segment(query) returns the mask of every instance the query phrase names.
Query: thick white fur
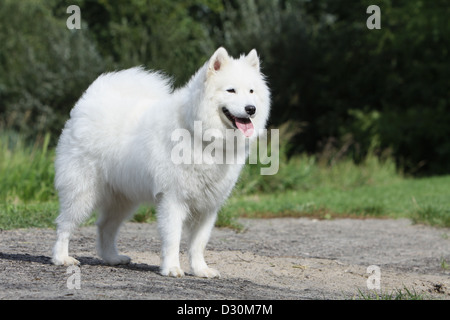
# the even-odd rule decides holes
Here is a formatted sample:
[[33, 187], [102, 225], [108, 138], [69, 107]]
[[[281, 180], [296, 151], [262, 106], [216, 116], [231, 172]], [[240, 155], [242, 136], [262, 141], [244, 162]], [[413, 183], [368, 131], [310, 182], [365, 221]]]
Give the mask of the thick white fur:
[[[74, 107], [59, 140], [55, 164], [56, 172], [55, 184], [60, 199], [60, 214], [57, 219], [57, 240], [53, 250], [53, 262], [58, 265], [69, 265], [80, 263], [68, 254], [69, 239], [73, 230], [95, 210], [99, 211], [98, 228], [98, 253], [103, 260], [111, 265], [128, 263], [131, 258], [118, 254], [116, 247], [117, 234], [122, 221], [131, 216], [140, 203], [147, 202], [156, 204], [159, 230], [162, 240], [160, 274], [178, 277], [185, 275], [179, 264], [179, 248], [183, 226], [187, 232], [191, 273], [201, 277], [218, 277], [220, 272], [207, 266], [203, 254], [219, 209], [229, 195], [238, 178], [243, 164], [188, 164], [175, 165], [171, 160], [171, 150], [177, 142], [171, 141], [171, 134], [175, 129], [184, 128], [193, 133], [194, 121], [201, 121], [203, 130], [214, 128], [223, 131], [233, 127], [221, 110], [225, 105], [234, 116], [242, 117], [246, 115], [244, 107], [250, 104], [256, 106], [256, 114], [251, 117], [256, 132], [248, 139], [253, 140], [257, 137], [258, 129], [264, 129], [269, 113], [270, 95], [259, 69], [259, 60], [255, 50], [236, 60], [228, 56], [225, 49], [219, 48], [210, 59], [191, 79], [184, 87], [173, 91], [170, 80], [155, 72], [148, 72], [138, 67], [113, 73], [104, 74], [94, 81]], [[242, 152], [236, 151], [240, 157], [247, 157]], [[240, 131], [238, 139], [246, 139]], [[232, 87], [237, 93], [227, 92]]]

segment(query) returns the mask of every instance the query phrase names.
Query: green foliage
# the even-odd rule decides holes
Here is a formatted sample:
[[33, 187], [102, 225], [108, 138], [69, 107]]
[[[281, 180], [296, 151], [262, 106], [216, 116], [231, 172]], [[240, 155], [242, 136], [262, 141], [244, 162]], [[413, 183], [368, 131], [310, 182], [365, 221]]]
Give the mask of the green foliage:
[[[380, 157], [387, 149], [394, 157], [398, 168], [414, 174], [428, 173], [443, 174], [450, 172], [450, 134], [449, 61], [450, 6], [446, 0], [425, 1], [419, 0], [335, 1], [270, 0], [264, 1], [179, 0], [173, 1], [151, 0], [76, 0], [69, 2], [81, 8], [82, 30], [67, 30], [66, 25], [68, 1], [62, 0], [2, 0], [0, 7], [0, 125], [32, 138], [50, 131], [56, 140], [73, 105], [90, 83], [102, 72], [139, 65], [162, 70], [174, 76], [176, 85], [184, 83], [218, 46], [224, 45], [234, 56], [257, 48], [263, 62], [262, 70], [267, 76], [272, 92], [273, 108], [270, 124], [278, 126], [288, 120], [295, 120], [301, 129], [297, 134], [289, 155], [306, 152], [310, 155], [321, 153], [330, 146], [344, 151], [358, 163], [370, 152]], [[368, 30], [366, 8], [374, 3], [381, 8], [381, 30]]]
[[221, 10], [222, 6], [220, 1], [214, 0], [205, 0], [201, 1], [187, 0], [168, 1], [160, 0], [135, 0], [131, 1], [103, 0], [98, 1], [86, 0], [79, 1], [79, 5], [88, 24], [99, 45], [103, 57], [110, 57], [112, 62], [110, 68], [125, 68], [137, 65], [144, 65], [149, 68], [161, 70], [170, 75], [176, 75], [176, 84], [183, 84], [206, 60], [214, 49], [214, 45], [208, 35], [208, 26], [204, 23], [205, 17]]
[[[413, 222], [443, 227], [450, 227], [450, 213], [448, 203], [448, 187], [450, 183], [450, 176], [415, 179], [401, 177], [392, 172], [393, 165], [389, 164], [385, 167], [383, 163], [378, 162], [377, 157], [369, 156], [361, 165], [356, 165], [350, 160], [341, 160], [335, 167], [323, 166], [306, 156], [302, 159], [296, 156], [298, 163], [297, 171], [293, 165], [290, 172], [286, 171], [283, 176], [277, 177], [277, 181], [283, 181], [298, 171], [305, 173], [304, 180], [299, 180], [299, 184], [290, 186], [284, 185], [284, 191], [258, 192], [256, 188], [253, 192], [244, 193], [239, 190], [246, 190], [246, 185], [255, 182], [251, 178], [248, 182], [243, 179], [222, 211], [221, 215], [232, 217], [268, 218], [275, 217], [309, 217], [321, 219], [327, 219], [347, 217], [352, 218], [383, 217], [412, 219]], [[303, 170], [310, 165], [309, 170]], [[306, 166], [301, 166], [302, 161]]]
[[[449, 227], [448, 192], [448, 176], [411, 180], [401, 174], [448, 174], [450, 170], [450, 64], [449, 60], [450, 6], [447, 0], [379, 0], [375, 1], [297, 0], [236, 1], [206, 0], [133, 0], [129, 1], [97, 0], [1, 0], [0, 5], [0, 213], [0, 225], [26, 225], [41, 226], [52, 221], [57, 211], [56, 195], [53, 186], [53, 146], [74, 104], [92, 81], [102, 72], [139, 65], [162, 70], [175, 77], [175, 85], [181, 85], [200, 67], [217, 47], [222, 45], [235, 56], [256, 48], [262, 59], [262, 68], [272, 92], [271, 126], [280, 129], [280, 168], [276, 176], [260, 176], [261, 165], [247, 165], [233, 196], [219, 217], [218, 224], [232, 225], [238, 215], [317, 215], [325, 219], [343, 214], [358, 216], [408, 216], [418, 222]], [[366, 8], [374, 3], [381, 8], [381, 30], [366, 29]], [[66, 26], [68, 4], [81, 8], [82, 30], [69, 30]], [[154, 220], [154, 209], [143, 207], [136, 216], [136, 221]]]
[[[260, 176], [261, 165], [247, 165], [233, 194], [219, 215], [217, 225], [238, 228], [237, 218], [241, 216], [258, 217], [306, 216], [327, 219], [338, 217], [407, 217], [416, 222], [446, 227], [450, 226], [450, 213], [448, 203], [448, 186], [450, 182], [450, 176], [416, 179], [408, 179], [397, 173], [393, 161], [389, 159], [381, 160], [373, 155], [368, 155], [358, 166], [350, 159], [344, 157], [333, 161], [304, 154], [288, 158], [286, 154], [290, 148], [280, 148], [280, 171], [274, 176]], [[33, 144], [27, 144], [24, 137], [10, 132], [2, 132], [0, 136], [0, 228], [35, 227], [52, 227], [58, 212], [58, 202], [53, 185], [54, 175], [54, 149], [49, 148], [50, 137], [48, 134], [37, 138]], [[140, 222], [155, 221], [155, 208], [144, 206], [137, 211], [133, 221]], [[292, 133], [287, 124], [282, 135], [286, 139]]]
[[[351, 137], [353, 144], [347, 149], [356, 161], [363, 159], [369, 150], [379, 155], [386, 149], [390, 150], [400, 168], [411, 173], [449, 173], [450, 164], [447, 160], [450, 156], [450, 104], [449, 92], [450, 70], [449, 55], [450, 39], [446, 36], [450, 31], [448, 20], [450, 6], [446, 0], [427, 2], [419, 0], [340, 1], [330, 0], [308, 1], [284, 0], [244, 1], [235, 6], [229, 6], [223, 14], [224, 22], [223, 42], [237, 52], [257, 47], [264, 61], [263, 70], [268, 77], [273, 93], [272, 123], [278, 125], [291, 118], [302, 123], [302, 131], [297, 137], [294, 152], [316, 153], [321, 151], [332, 138], [343, 146]], [[381, 30], [368, 30], [366, 26], [366, 7], [375, 3], [381, 8]]]
[[33, 201], [47, 201], [55, 198], [55, 192], [53, 187], [54, 171], [54, 150], [49, 150], [50, 135], [48, 134], [41, 138], [37, 139], [35, 144], [31, 146], [26, 145], [23, 138], [17, 135], [1, 133], [0, 138], [0, 202], [19, 203]]
[[[232, 195], [220, 213], [218, 222], [220, 226], [235, 224], [238, 217], [264, 218], [277, 217], [310, 217], [322, 219], [340, 218], [344, 217], [357, 218], [373, 217], [410, 218], [416, 223], [421, 223], [444, 227], [450, 227], [450, 212], [448, 204], [450, 176], [435, 177], [416, 179], [409, 178], [398, 172], [393, 159], [387, 156], [381, 158], [370, 152], [357, 164], [339, 150], [327, 149], [327, 152], [317, 156], [311, 156], [304, 154], [287, 157], [289, 147], [280, 148], [279, 161], [279, 170], [276, 175], [264, 176], [260, 174], [260, 169], [265, 166], [260, 164], [246, 166]], [[296, 132], [292, 130], [292, 123], [281, 125], [280, 136], [281, 141], [290, 141]]]
[[[356, 165], [343, 150], [334, 149], [330, 147], [325, 149], [323, 153], [312, 156], [305, 153], [289, 157], [290, 150], [294, 147], [293, 143], [296, 132], [296, 123], [288, 122], [279, 127], [279, 139], [283, 142], [279, 150], [277, 157], [279, 161], [279, 171], [274, 175], [261, 175], [261, 168], [270, 166], [261, 164], [260, 158], [256, 165], [247, 165], [242, 172], [239, 183], [235, 189], [235, 193], [242, 195], [250, 195], [256, 193], [273, 193], [291, 191], [305, 191], [312, 190], [324, 185], [330, 187], [346, 190], [350, 190], [369, 185], [381, 185], [386, 182], [396, 182], [401, 180], [402, 176], [396, 169], [394, 161], [390, 158], [383, 159], [370, 152]], [[269, 139], [269, 153], [271, 142]]]
[[28, 137], [35, 139], [36, 135], [48, 132], [59, 132], [68, 116], [69, 111], [90, 82], [95, 78], [102, 69], [102, 60], [95, 47], [84, 32], [72, 32], [66, 28], [65, 20], [56, 19], [44, 1], [21, 1], [5, 0], [0, 2], [0, 74], [0, 126], [11, 128]]

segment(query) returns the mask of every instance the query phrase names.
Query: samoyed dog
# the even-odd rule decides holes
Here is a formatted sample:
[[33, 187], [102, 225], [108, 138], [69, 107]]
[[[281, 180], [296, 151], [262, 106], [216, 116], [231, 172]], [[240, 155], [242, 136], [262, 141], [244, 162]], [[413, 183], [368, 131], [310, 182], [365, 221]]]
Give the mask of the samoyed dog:
[[[56, 152], [55, 169], [55, 186], [59, 194], [60, 213], [57, 219], [57, 240], [53, 250], [53, 263], [57, 265], [70, 265], [80, 263], [68, 254], [70, 234], [95, 210], [99, 211], [97, 252], [106, 263], [113, 265], [130, 263], [130, 258], [117, 252], [116, 243], [119, 228], [124, 220], [130, 217], [141, 203], [153, 203], [157, 210], [158, 229], [162, 241], [160, 273], [165, 276], [182, 277], [184, 273], [180, 266], [179, 253], [182, 229], [187, 235], [190, 272], [197, 277], [220, 277], [219, 271], [208, 267], [204, 259], [204, 251], [219, 210], [229, 195], [237, 180], [243, 166], [242, 162], [226, 163], [207, 163], [198, 162], [176, 164], [171, 158], [173, 149], [179, 142], [171, 138], [174, 131], [181, 129], [191, 133], [192, 141], [185, 142], [191, 152], [192, 159], [198, 157], [199, 148], [192, 148], [197, 143], [204, 145], [203, 133], [209, 130], [209, 141], [216, 139], [226, 152], [230, 151], [229, 144], [237, 146], [236, 140], [248, 142], [257, 139], [259, 130], [265, 128], [269, 113], [270, 93], [260, 69], [260, 62], [256, 50], [237, 59], [230, 57], [224, 48], [219, 48], [188, 82], [185, 86], [174, 90], [169, 79], [157, 72], [148, 72], [139, 67], [101, 75], [93, 82], [73, 108], [59, 140]], [[247, 158], [248, 148], [240, 149], [234, 147], [233, 151], [239, 157]], [[196, 122], [200, 123], [202, 132], [194, 132]], [[230, 139], [226, 130], [236, 132]]]

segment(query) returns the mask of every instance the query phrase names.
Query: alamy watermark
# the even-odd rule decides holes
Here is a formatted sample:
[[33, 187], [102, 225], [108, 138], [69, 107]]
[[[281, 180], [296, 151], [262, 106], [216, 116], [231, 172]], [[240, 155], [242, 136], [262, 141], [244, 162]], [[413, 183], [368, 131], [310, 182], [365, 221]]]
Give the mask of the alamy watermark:
[[215, 164], [246, 164], [246, 153], [249, 151], [249, 155], [248, 164], [255, 164], [260, 163], [269, 167], [260, 167], [260, 175], [274, 175], [278, 172], [279, 166], [279, 129], [270, 129], [270, 147], [268, 137], [269, 131], [266, 129], [261, 129], [253, 134], [258, 134], [258, 138], [253, 144], [248, 145], [248, 139], [241, 139], [242, 134], [239, 130], [231, 129], [225, 129], [225, 137], [223, 131], [212, 128], [203, 130], [202, 121], [195, 121], [194, 126], [193, 135], [189, 130], [181, 128], [173, 131], [171, 135], [171, 141], [176, 143], [171, 151], [171, 162], [177, 165], [184, 164], [204, 164], [208, 165]]
[[367, 14], [371, 14], [368, 18], [366, 22], [366, 25], [369, 30], [377, 29], [381, 29], [381, 11], [379, 6], [375, 5], [371, 5], [367, 8], [366, 12]]
[[66, 21], [66, 24], [67, 28], [71, 30], [76, 29], [81, 29], [81, 11], [79, 6], [75, 5], [71, 5], [66, 9], [66, 13], [71, 14]]
[[80, 291], [81, 287], [81, 268], [75, 265], [70, 265], [66, 270], [66, 274], [70, 274], [70, 275], [67, 280], [66, 284], [68, 289], [71, 290], [75, 289]]
[[371, 274], [368, 278], [366, 283], [369, 290], [380, 290], [381, 286], [381, 270], [379, 266], [375, 265], [371, 265], [367, 268], [366, 272], [370, 274]]
[[[66, 13], [71, 14], [66, 21], [67, 28], [71, 30], [76, 29], [81, 29], [81, 11], [79, 6], [75, 5], [71, 5], [66, 8]], [[366, 13], [371, 14], [368, 18], [366, 22], [367, 28], [371, 30], [376, 29], [381, 29], [381, 10], [379, 6], [375, 5], [371, 5], [367, 7]]]

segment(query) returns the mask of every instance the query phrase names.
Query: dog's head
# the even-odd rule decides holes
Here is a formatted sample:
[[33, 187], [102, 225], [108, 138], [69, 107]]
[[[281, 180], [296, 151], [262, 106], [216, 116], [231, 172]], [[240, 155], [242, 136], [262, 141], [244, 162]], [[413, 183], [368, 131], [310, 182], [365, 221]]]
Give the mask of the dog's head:
[[253, 49], [247, 56], [243, 55], [238, 59], [234, 59], [228, 55], [227, 51], [223, 48], [219, 48], [211, 57], [207, 64], [205, 88], [205, 95], [207, 110], [203, 110], [208, 118], [208, 122], [217, 128], [237, 129], [246, 137], [253, 139], [257, 137], [259, 129], [264, 129], [269, 115], [270, 103], [270, 93], [263, 76], [260, 72], [260, 62], [256, 50]]

